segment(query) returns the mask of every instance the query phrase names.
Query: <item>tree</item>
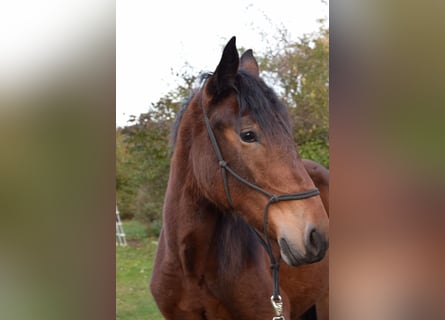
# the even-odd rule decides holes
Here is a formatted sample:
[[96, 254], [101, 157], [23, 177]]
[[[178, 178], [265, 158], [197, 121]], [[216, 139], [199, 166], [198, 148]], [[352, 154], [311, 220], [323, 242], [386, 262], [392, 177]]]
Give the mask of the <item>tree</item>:
[[149, 111], [140, 115], [136, 120], [135, 116], [131, 121], [135, 123], [118, 131], [117, 146], [116, 154], [117, 158], [117, 197], [121, 212], [130, 217], [134, 217], [141, 221], [145, 222], [151, 226], [151, 231], [156, 235], [159, 231], [164, 194], [168, 183], [170, 150], [169, 142], [171, 126], [182, 103], [190, 93], [191, 89], [196, 77], [191, 75], [185, 70], [180, 76], [182, 83], [174, 90], [161, 97], [158, 102], [152, 104]]
[[136, 195], [138, 187], [137, 179], [138, 172], [131, 154], [128, 149], [128, 145], [125, 140], [126, 138], [122, 131], [122, 129], [118, 128], [116, 134], [116, 191], [117, 189], [116, 198], [119, 208], [120, 214], [123, 219], [133, 217], [136, 211]]
[[329, 86], [329, 31], [321, 26], [319, 31], [313, 34], [305, 35], [295, 42], [289, 40], [286, 29], [279, 32], [280, 46], [268, 48], [263, 56], [259, 58], [260, 67], [267, 82], [275, 88], [283, 101], [287, 104], [295, 125], [294, 137], [302, 156], [319, 162], [328, 167], [329, 161], [329, 142], [328, 137], [329, 125], [328, 108]]

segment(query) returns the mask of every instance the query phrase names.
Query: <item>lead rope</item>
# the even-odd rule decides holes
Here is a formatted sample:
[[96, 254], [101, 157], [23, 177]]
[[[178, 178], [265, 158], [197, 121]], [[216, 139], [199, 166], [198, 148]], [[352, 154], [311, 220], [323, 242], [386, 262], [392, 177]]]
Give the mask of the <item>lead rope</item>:
[[224, 159], [220, 150], [209, 120], [202, 103], [202, 91], [201, 93], [200, 100], [204, 116], [204, 118], [210, 141], [218, 161], [218, 164], [221, 170], [226, 197], [230, 207], [233, 208], [233, 204], [231, 198], [227, 180], [227, 171], [237, 180], [255, 190], [263, 194], [269, 198], [264, 210], [263, 221], [264, 240], [255, 228], [251, 227], [262, 245], [265, 249], [270, 259], [270, 264], [273, 280], [273, 294], [270, 299], [275, 313], [275, 315], [271, 320], [285, 320], [283, 313], [283, 302], [280, 295], [279, 284], [279, 270], [280, 266], [279, 261], [276, 260], [273, 254], [268, 234], [268, 210], [271, 204], [281, 201], [299, 200], [309, 198], [321, 194], [317, 188], [302, 192], [291, 194], [275, 195], [270, 193], [258, 186], [246, 180], [240, 176], [232, 169], [228, 165]]

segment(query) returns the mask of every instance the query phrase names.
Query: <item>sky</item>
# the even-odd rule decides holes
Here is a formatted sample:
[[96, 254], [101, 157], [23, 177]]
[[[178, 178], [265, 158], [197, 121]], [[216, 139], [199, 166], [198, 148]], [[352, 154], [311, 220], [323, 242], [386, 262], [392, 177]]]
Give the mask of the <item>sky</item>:
[[[214, 71], [220, 59], [223, 46], [233, 36], [237, 36], [237, 47], [251, 48], [255, 51], [261, 52], [269, 41], [273, 43], [273, 36], [277, 26], [283, 26], [289, 31], [292, 39], [297, 40], [299, 36], [318, 30], [319, 26], [317, 19], [328, 18], [329, 7], [320, 0], [236, 0], [214, 1], [192, 0], [187, 1], [173, 0], [154, 1], [138, 0], [116, 0], [116, 126], [125, 126], [130, 116], [147, 112], [151, 104], [156, 102], [170, 90], [176, 89], [178, 82], [173, 73], [182, 71], [187, 62], [197, 73], [204, 71]], [[266, 34], [265, 39], [261, 34]]]

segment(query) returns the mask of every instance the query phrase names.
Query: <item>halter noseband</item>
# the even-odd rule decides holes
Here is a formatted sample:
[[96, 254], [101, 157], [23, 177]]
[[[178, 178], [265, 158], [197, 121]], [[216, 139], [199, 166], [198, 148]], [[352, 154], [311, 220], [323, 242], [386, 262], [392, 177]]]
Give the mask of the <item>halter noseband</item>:
[[263, 217], [263, 224], [264, 240], [255, 228], [251, 227], [257, 236], [260, 242], [267, 252], [271, 262], [270, 267], [272, 271], [274, 287], [271, 299], [272, 304], [275, 310], [276, 316], [272, 320], [284, 320], [284, 316], [282, 316], [282, 310], [283, 306], [279, 288], [279, 270], [280, 264], [275, 258], [272, 251], [268, 234], [268, 210], [271, 204], [281, 201], [300, 200], [309, 198], [321, 194], [317, 188], [310, 190], [296, 193], [275, 195], [252, 183], [243, 178], [234, 171], [223, 158], [221, 151], [219, 147], [208, 117], [202, 103], [202, 91], [201, 94], [201, 105], [206, 126], [209, 138], [218, 161], [218, 164], [221, 170], [226, 197], [230, 207], [233, 208], [233, 204], [230, 194], [227, 178], [227, 171], [237, 180], [243, 184], [261, 193], [269, 198], [264, 210]]

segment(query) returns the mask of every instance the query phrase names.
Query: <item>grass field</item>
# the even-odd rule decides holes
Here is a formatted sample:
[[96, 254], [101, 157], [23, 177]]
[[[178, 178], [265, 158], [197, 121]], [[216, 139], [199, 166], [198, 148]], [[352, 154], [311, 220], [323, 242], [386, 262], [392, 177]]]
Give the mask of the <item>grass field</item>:
[[146, 226], [135, 221], [124, 221], [123, 226], [126, 237], [128, 243], [128, 247], [116, 247], [116, 319], [123, 320], [158, 320], [163, 319], [155, 304], [148, 287], [151, 275], [154, 256], [156, 251], [156, 239], [151, 239], [147, 237]]

